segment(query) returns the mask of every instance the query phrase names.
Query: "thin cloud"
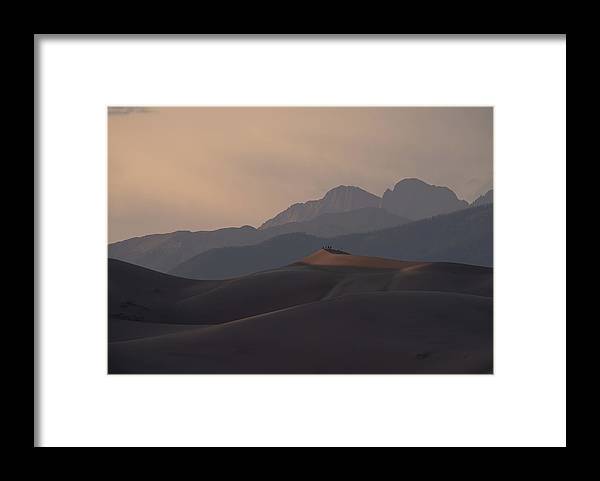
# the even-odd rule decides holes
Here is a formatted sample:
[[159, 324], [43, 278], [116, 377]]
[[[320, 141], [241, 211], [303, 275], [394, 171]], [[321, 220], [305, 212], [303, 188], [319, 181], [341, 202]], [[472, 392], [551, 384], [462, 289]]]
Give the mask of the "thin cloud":
[[108, 107], [108, 115], [127, 115], [137, 113], [150, 113], [156, 111], [145, 107], [125, 106], [115, 106], [113, 107]]

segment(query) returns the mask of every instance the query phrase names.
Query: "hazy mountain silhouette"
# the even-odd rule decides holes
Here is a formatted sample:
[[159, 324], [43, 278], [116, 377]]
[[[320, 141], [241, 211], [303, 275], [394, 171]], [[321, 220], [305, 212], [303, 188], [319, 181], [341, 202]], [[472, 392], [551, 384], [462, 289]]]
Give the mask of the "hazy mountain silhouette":
[[263, 229], [287, 223], [308, 221], [326, 213], [336, 213], [350, 211], [370, 207], [379, 207], [381, 199], [377, 196], [355, 186], [339, 186], [328, 191], [322, 199], [293, 204], [285, 210], [263, 224], [258, 228]]
[[209, 250], [186, 261], [172, 269], [170, 273], [177, 276], [199, 279], [225, 279], [245, 275], [264, 270], [276, 268], [292, 263], [298, 259], [307, 256], [327, 243], [325, 239], [301, 233], [294, 233], [278, 236], [256, 245], [232, 248], [222, 248]]
[[361, 233], [379, 230], [386, 228], [404, 224], [410, 222], [410, 220], [396, 215], [382, 209], [375, 207], [368, 207], [345, 212], [333, 213], [325, 213], [312, 220], [303, 222], [291, 222], [259, 230], [266, 233], [271, 237], [288, 233], [299, 232], [325, 238], [354, 233]]
[[371, 207], [347, 212], [324, 214], [307, 222], [292, 222], [259, 230], [249, 226], [197, 232], [181, 231], [165, 234], [154, 234], [109, 244], [109, 258], [118, 259], [163, 272], [166, 272], [190, 258], [205, 251], [215, 248], [231, 246], [252, 245], [285, 233], [302, 232], [321, 237], [331, 237], [351, 233], [367, 232], [403, 224], [410, 221], [378, 208]]
[[325, 212], [342, 212], [367, 207], [380, 207], [403, 218], [417, 220], [462, 209], [470, 206], [467, 202], [459, 199], [453, 191], [446, 187], [431, 185], [413, 177], [401, 181], [396, 184], [393, 190], [387, 189], [382, 198], [357, 187], [347, 186], [339, 186], [329, 191], [322, 199], [294, 204], [263, 224], [260, 229], [288, 223], [312, 219]]
[[386, 210], [399, 216], [415, 220], [456, 211], [468, 207], [468, 203], [464, 200], [460, 200], [452, 190], [446, 187], [442, 187], [428, 184], [418, 179], [411, 178], [402, 180], [396, 184], [393, 190], [387, 189], [382, 198], [381, 205]]
[[493, 368], [492, 305], [493, 274], [490, 268], [448, 263], [406, 262], [352, 255], [317, 249], [304, 258], [296, 258], [291, 265], [230, 280], [212, 281], [182, 279], [112, 259], [108, 263], [109, 335], [108, 367], [111, 373], [491, 373]]
[[489, 190], [488, 192], [483, 195], [478, 197], [476, 200], [471, 203], [471, 206], [478, 206], [493, 203], [493, 190]]
[[493, 258], [493, 205], [483, 205], [382, 230], [363, 234], [353, 234], [326, 239], [299, 233], [277, 236], [257, 245], [214, 249], [199, 254], [175, 267], [169, 272], [179, 276], [200, 279], [221, 279], [249, 274], [253, 272], [279, 267], [288, 264], [306, 256], [323, 245], [329, 245], [356, 255], [375, 256], [404, 260], [457, 262], [485, 266], [492, 266]]
[[[424, 218], [465, 208], [468, 204], [460, 199], [448, 188], [430, 185], [417, 179], [405, 179], [396, 184], [393, 191], [388, 189], [382, 199], [357, 187], [340, 186], [329, 191], [322, 199], [293, 205], [262, 225], [259, 229], [249, 226], [226, 228], [213, 231], [180, 231], [164, 234], [153, 234], [109, 244], [109, 257], [122, 260], [163, 272], [168, 272], [201, 253], [217, 248], [255, 245], [282, 234], [291, 233], [303, 233], [322, 238], [328, 238], [348, 234], [370, 232], [404, 224], [412, 220]], [[491, 191], [477, 201], [473, 205], [485, 204], [491, 197]]]
[[263, 237], [257, 236], [257, 230], [249, 225], [237, 228], [226, 228], [213, 231], [200, 231], [196, 232], [180, 231], [163, 234], [152, 234], [113, 243], [108, 246], [108, 257], [133, 263], [137, 265], [164, 272], [169, 270], [193, 256], [210, 249], [226, 246], [247, 245], [263, 241]]

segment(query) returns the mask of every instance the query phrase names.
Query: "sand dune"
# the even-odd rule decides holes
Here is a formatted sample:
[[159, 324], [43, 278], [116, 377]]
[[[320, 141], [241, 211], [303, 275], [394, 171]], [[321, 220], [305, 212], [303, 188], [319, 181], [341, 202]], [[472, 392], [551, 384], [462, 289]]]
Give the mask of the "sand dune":
[[351, 255], [340, 251], [337, 253], [327, 249], [321, 249], [316, 252], [300, 260], [299, 263], [308, 265], [321, 266], [355, 267], [373, 269], [393, 269], [402, 270], [411, 267], [418, 267], [427, 263], [419, 262], [410, 262], [376, 257]]
[[462, 294], [431, 292], [379, 292], [351, 295], [307, 304], [206, 328], [139, 340], [111, 343], [109, 349], [109, 372], [114, 373], [489, 373], [492, 369], [492, 302], [490, 298]]
[[215, 281], [200, 281], [174, 277], [115, 260], [109, 260], [109, 372], [114, 373], [385, 373], [471, 373], [490, 372], [492, 364], [492, 269], [460, 264], [399, 261], [351, 255], [321, 250], [292, 265], [237, 278]]
[[179, 324], [152, 322], [146, 322], [136, 321], [118, 318], [113, 318], [109, 320], [108, 335], [109, 342], [121, 341], [151, 337], [174, 333], [192, 329], [197, 329], [199, 325], [183, 324]]
[[[457, 264], [415, 263], [329, 253], [325, 251], [319, 251], [312, 256], [318, 262], [303, 262], [281, 268], [232, 279], [212, 281], [202, 281], [178, 278], [115, 260], [109, 260], [109, 317], [129, 321], [157, 322], [173, 324], [217, 324], [319, 300], [350, 294], [391, 290], [431, 290], [491, 296], [492, 290], [491, 269]], [[391, 265], [401, 265], [403, 269], [392, 269]], [[377, 268], [369, 266], [385, 266]]]
[[203, 281], [186, 279], [165, 274], [114, 259], [108, 259], [108, 310], [109, 318], [151, 322], [175, 322], [174, 308], [178, 301], [206, 292], [220, 285], [223, 281]]

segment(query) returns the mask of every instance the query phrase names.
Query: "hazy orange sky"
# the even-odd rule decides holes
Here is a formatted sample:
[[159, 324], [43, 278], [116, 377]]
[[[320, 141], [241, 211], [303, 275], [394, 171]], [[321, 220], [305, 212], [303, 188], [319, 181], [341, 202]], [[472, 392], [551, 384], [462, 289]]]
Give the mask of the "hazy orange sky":
[[293, 203], [320, 198], [330, 189], [339, 185], [355, 185], [380, 196], [403, 178], [416, 177], [433, 184], [447, 186], [469, 202], [492, 187], [492, 108], [232, 108], [108, 108], [108, 160], [109, 242], [141, 235], [179, 230], [210, 230], [227, 226], [259, 225]]

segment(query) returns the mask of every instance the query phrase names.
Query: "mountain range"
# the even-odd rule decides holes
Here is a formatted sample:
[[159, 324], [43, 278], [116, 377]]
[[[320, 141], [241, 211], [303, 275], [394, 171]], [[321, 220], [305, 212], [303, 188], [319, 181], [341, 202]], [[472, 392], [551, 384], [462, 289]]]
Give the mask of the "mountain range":
[[[300, 245], [311, 248], [330, 243], [327, 239], [335, 239], [336, 245], [347, 240], [338, 238], [349, 235], [372, 233], [387, 229], [411, 224], [415, 221], [492, 202], [492, 190], [471, 204], [459, 199], [450, 188], [431, 185], [417, 179], [404, 179], [396, 184], [392, 190], [388, 189], [381, 198], [358, 187], [350, 186], [340, 186], [330, 190], [322, 199], [294, 204], [265, 222], [257, 229], [251, 226], [234, 227], [208, 231], [179, 231], [163, 234], [152, 234], [110, 244], [108, 248], [109, 257], [163, 272], [170, 272], [179, 275], [189, 275], [195, 278], [204, 274], [196, 267], [209, 265], [208, 258], [222, 256], [223, 252], [210, 253], [216, 249], [260, 245], [273, 239], [273, 246], [288, 242], [287, 254], [281, 253], [286, 258], [301, 251], [295, 250]], [[491, 246], [488, 253], [468, 255], [449, 245], [447, 251], [453, 257], [441, 260], [474, 261], [487, 265], [491, 264]], [[404, 246], [391, 253], [392, 257], [412, 254], [414, 249]], [[203, 272], [221, 277], [231, 271], [225, 267], [218, 273], [211, 268]], [[251, 251], [224, 251], [232, 255], [245, 255]], [[442, 257], [442, 252], [438, 250], [437, 258]], [[436, 224], [443, 225], [443, 221], [437, 220]], [[274, 250], [270, 258], [275, 259]], [[461, 245], [468, 241], [464, 238]], [[285, 238], [277, 240], [280, 235]]]
[[292, 222], [259, 229], [249, 226], [219, 229], [214, 231], [180, 231], [164, 234], [155, 234], [130, 239], [109, 245], [109, 257], [129, 262], [166, 273], [183, 262], [201, 253], [215, 248], [256, 244], [280, 235], [298, 232], [325, 238], [352, 233], [373, 231], [403, 224], [411, 221], [378, 208], [368, 207], [360, 209], [335, 213], [325, 213], [314, 219], [301, 222]]
[[493, 263], [493, 209], [491, 205], [483, 205], [452, 213], [433, 217], [374, 232], [345, 235], [327, 239], [300, 233], [281, 235], [255, 245], [211, 249], [191, 258], [172, 269], [169, 273], [178, 276], [196, 279], [221, 279], [237, 277], [286, 265], [306, 256], [325, 245], [351, 252], [356, 255], [378, 256], [393, 259], [408, 259], [418, 261], [444, 261], [478, 265], [491, 267]]

